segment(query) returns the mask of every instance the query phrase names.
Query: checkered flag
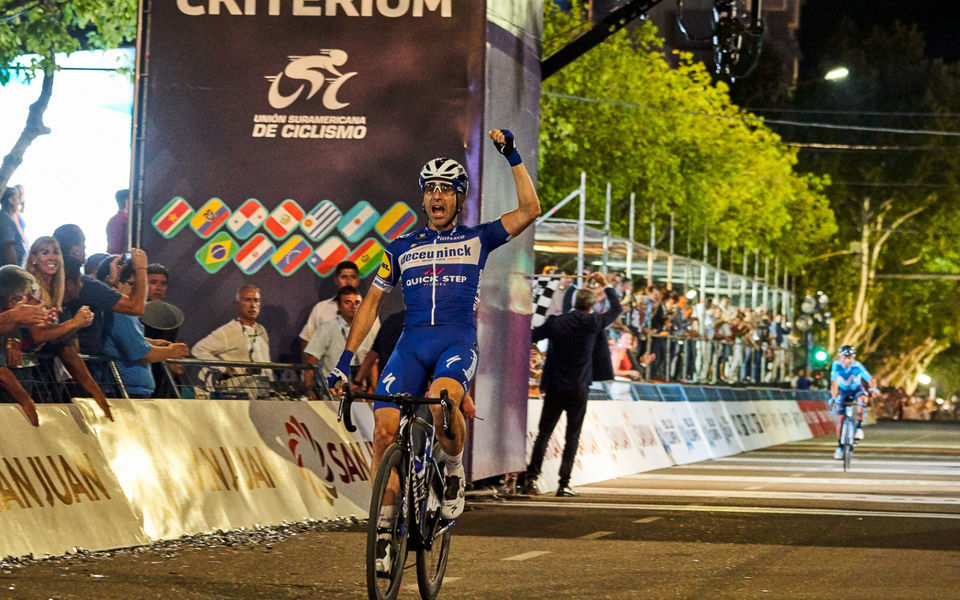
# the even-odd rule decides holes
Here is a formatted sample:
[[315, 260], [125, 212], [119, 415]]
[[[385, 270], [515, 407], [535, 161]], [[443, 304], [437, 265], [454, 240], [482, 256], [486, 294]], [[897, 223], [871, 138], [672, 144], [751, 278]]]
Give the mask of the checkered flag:
[[559, 278], [555, 276], [538, 276], [533, 279], [532, 284], [532, 297], [533, 305], [532, 326], [536, 327], [544, 323], [547, 317], [548, 312], [552, 304], [552, 298], [558, 287], [560, 282]]

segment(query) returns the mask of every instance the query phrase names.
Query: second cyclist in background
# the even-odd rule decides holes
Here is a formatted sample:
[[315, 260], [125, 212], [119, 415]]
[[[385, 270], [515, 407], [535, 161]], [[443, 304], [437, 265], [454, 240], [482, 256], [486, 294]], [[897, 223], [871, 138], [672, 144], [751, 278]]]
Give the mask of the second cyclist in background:
[[839, 358], [832, 363], [830, 377], [831, 408], [841, 417], [837, 420], [838, 446], [834, 454], [835, 459], [843, 459], [843, 450], [840, 441], [841, 428], [845, 404], [855, 402], [857, 406], [857, 427], [855, 437], [859, 441], [865, 437], [862, 430], [863, 410], [868, 394], [865, 385], [869, 387], [869, 393], [878, 393], [874, 378], [859, 361], [855, 360], [856, 351], [852, 346], [846, 345], [839, 349]]

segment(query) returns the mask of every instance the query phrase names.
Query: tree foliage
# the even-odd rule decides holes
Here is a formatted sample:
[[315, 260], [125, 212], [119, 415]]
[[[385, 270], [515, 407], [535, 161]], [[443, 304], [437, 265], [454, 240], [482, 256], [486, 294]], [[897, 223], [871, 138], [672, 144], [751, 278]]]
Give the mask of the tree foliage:
[[[786, 266], [797, 267], [835, 230], [832, 214], [822, 193], [822, 182], [816, 176], [796, 174], [796, 152], [783, 144], [777, 134], [731, 102], [726, 84], [713, 82], [707, 70], [687, 54], [677, 54], [675, 67], [669, 63], [652, 24], [619, 32], [544, 82], [541, 109], [539, 188], [544, 202], [558, 201], [579, 185], [580, 170], [587, 172], [588, 212], [593, 215], [603, 214], [606, 186], [609, 181], [616, 197], [614, 232], [626, 235], [629, 193], [636, 192], [638, 207], [655, 204], [657, 215], [673, 213], [679, 233], [700, 241], [706, 234], [712, 246], [779, 255]], [[547, 2], [543, 53], [547, 55], [582, 29], [578, 11], [562, 12]], [[649, 224], [649, 211], [641, 210], [637, 222]]]
[[[840, 228], [834, 243], [823, 252], [831, 257], [808, 266], [807, 289], [826, 289], [830, 293], [840, 323], [838, 343], [858, 344], [888, 383], [913, 389], [918, 373], [949, 345], [960, 342], [958, 282], [950, 279], [922, 280], [887, 278], [898, 274], [960, 274], [960, 247], [955, 243], [960, 212], [960, 160], [956, 113], [960, 112], [960, 66], [925, 58], [922, 32], [899, 24], [865, 33], [849, 21], [840, 23], [823, 59], [824, 66], [847, 65], [851, 75], [840, 83], [819, 83], [797, 97], [799, 108], [819, 110], [814, 119], [863, 129], [810, 129], [783, 131], [791, 140], [816, 142], [822, 147], [801, 153], [801, 168], [830, 175], [835, 184], [827, 191]], [[840, 146], [828, 150], [823, 145]]]
[[5, 85], [18, 76], [29, 80], [42, 74], [44, 80], [38, 100], [31, 106], [23, 132], [0, 165], [0, 190], [5, 187], [10, 177], [22, 161], [25, 151], [37, 136], [49, 133], [49, 129], [43, 124], [43, 115], [52, 93], [57, 54], [68, 54], [83, 49], [106, 49], [115, 48], [136, 37], [137, 0], [0, 0], [0, 85]]

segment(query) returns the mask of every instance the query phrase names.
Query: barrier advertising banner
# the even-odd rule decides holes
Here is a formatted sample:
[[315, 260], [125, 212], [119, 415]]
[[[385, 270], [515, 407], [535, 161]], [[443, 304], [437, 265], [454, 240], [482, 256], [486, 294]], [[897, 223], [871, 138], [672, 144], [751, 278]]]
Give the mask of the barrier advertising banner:
[[213, 530], [350, 515], [365, 518], [371, 490], [372, 412], [366, 404], [353, 407], [357, 433], [350, 435], [336, 421], [336, 403], [298, 402], [163, 400], [132, 400], [112, 399], [115, 422], [104, 419], [91, 401], [81, 401], [80, 408], [130, 504], [141, 511], [144, 531], [153, 540]]
[[[479, 144], [483, 122], [483, 58], [485, 54], [485, 3], [448, 0], [245, 2], [237, 0], [141, 0], [142, 39], [150, 41], [138, 54], [137, 148], [134, 170], [134, 197], [143, 203], [140, 211], [141, 243], [151, 262], [163, 263], [171, 273], [168, 301], [189, 309], [180, 335], [190, 344], [235, 316], [234, 294], [243, 282], [259, 286], [264, 300], [261, 318], [270, 335], [273, 360], [300, 359], [297, 335], [314, 303], [334, 295], [333, 268], [344, 259], [358, 264], [363, 292], [380, 264], [384, 249], [395, 238], [425, 224], [417, 178], [422, 164], [440, 155], [462, 162], [475, 182], [479, 182]], [[463, 221], [477, 223], [479, 184], [470, 188]], [[399, 307], [399, 298], [390, 298], [392, 311]]]
[[40, 428], [31, 427], [19, 405], [0, 405], [0, 557], [26, 555], [63, 554], [78, 548], [97, 550], [140, 545], [149, 541], [102, 453], [95, 438], [82, 420], [77, 405], [37, 405]]

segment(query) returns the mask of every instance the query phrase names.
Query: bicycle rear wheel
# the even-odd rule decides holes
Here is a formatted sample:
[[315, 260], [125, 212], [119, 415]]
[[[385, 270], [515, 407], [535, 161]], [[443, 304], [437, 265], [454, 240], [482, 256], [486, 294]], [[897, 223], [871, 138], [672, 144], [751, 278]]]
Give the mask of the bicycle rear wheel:
[[[410, 518], [408, 505], [404, 502], [406, 490], [406, 466], [403, 460], [403, 454], [398, 444], [391, 444], [386, 450], [378, 469], [371, 499], [367, 532], [366, 565], [366, 577], [369, 600], [394, 600], [398, 595], [406, 560]], [[391, 479], [395, 482], [399, 482], [399, 487], [393, 499], [395, 514], [392, 526], [386, 529], [380, 526], [379, 518]], [[378, 575], [376, 565], [378, 540], [385, 534], [389, 534], [391, 540], [389, 550], [392, 563], [388, 574], [384, 576]]]
[[851, 469], [855, 430], [852, 424], [852, 420], [847, 416], [843, 425], [843, 463], [844, 473]]
[[431, 482], [429, 493], [429, 498], [425, 517], [428, 521], [427, 534], [432, 536], [432, 540], [424, 540], [417, 552], [417, 573], [418, 587], [423, 600], [434, 600], [437, 596], [441, 587], [446, 568], [452, 531], [449, 522], [442, 519], [439, 514], [440, 504], [442, 496], [442, 487]]

